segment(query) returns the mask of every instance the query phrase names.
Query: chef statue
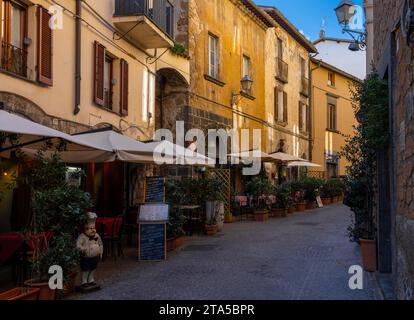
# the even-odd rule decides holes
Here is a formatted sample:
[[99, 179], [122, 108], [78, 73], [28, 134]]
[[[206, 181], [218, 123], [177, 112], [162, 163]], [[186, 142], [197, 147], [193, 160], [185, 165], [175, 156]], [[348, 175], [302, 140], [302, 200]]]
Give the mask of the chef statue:
[[103, 245], [102, 241], [100, 237], [97, 233], [95, 224], [97, 217], [96, 213], [88, 212], [87, 215], [87, 222], [84, 228], [84, 232], [80, 234], [77, 240], [77, 246], [81, 251], [82, 256], [80, 263], [82, 274], [82, 282], [81, 291], [89, 291], [99, 289], [99, 286], [95, 282], [94, 276], [100, 258], [102, 258], [103, 250]]

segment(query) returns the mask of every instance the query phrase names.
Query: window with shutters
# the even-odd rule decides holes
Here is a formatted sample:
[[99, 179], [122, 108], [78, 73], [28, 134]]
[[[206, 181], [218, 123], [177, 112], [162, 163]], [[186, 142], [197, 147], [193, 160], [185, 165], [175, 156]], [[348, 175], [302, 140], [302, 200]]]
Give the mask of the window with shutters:
[[27, 24], [27, 6], [21, 2], [8, 0], [0, 0], [1, 5], [0, 10], [1, 21], [0, 26], [1, 40], [0, 63], [0, 68], [25, 77], [27, 76], [27, 54], [26, 47], [24, 40], [26, 36]]
[[328, 72], [328, 86], [335, 87], [335, 73], [333, 72]]
[[104, 82], [104, 102], [103, 106], [109, 110], [113, 110], [113, 59], [107, 54], [105, 55], [104, 68], [104, 78], [103, 76]]
[[328, 103], [328, 110], [327, 121], [328, 119], [327, 128], [328, 130], [335, 131], [337, 130], [337, 120], [336, 109], [337, 109], [336, 105], [332, 103]]
[[107, 50], [103, 45], [96, 41], [95, 40], [94, 47], [95, 60], [94, 63], [94, 100], [97, 105], [106, 109], [114, 112], [123, 116], [128, 116], [129, 106], [129, 65], [127, 61], [117, 57]]
[[120, 91], [120, 111], [121, 115], [125, 116], [128, 115], [128, 111], [129, 105], [128, 101], [129, 97], [129, 65], [127, 61], [123, 59], [120, 62], [120, 67], [121, 71], [120, 76], [121, 80]]
[[209, 56], [208, 75], [213, 78], [215, 79], [219, 79], [219, 41], [218, 37], [215, 36], [211, 34], [209, 34], [208, 51]]
[[309, 132], [309, 115], [308, 106], [304, 103], [300, 101], [299, 104], [299, 128], [301, 132]]
[[284, 125], [287, 124], [288, 120], [288, 113], [287, 106], [288, 102], [287, 93], [280, 89], [276, 87], [275, 90], [274, 95], [275, 95], [274, 99], [275, 103], [275, 109], [274, 113], [275, 117], [275, 121], [279, 123]]
[[37, 70], [37, 74], [38, 82], [50, 86], [53, 84], [53, 30], [49, 27], [49, 23], [51, 16], [46, 8], [40, 7], [38, 9], [38, 53]]
[[96, 41], [95, 40], [94, 49], [95, 60], [94, 67], [94, 100], [96, 104], [103, 107], [105, 104], [104, 99], [105, 95], [104, 90], [104, 85], [105, 65], [106, 49], [103, 45]]

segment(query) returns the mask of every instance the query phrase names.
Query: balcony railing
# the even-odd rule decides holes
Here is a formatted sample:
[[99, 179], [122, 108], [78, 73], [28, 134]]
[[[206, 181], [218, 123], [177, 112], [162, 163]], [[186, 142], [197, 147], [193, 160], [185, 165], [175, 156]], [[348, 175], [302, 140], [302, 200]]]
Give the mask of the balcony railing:
[[135, 16], [144, 15], [152, 20], [158, 27], [172, 38], [173, 36], [173, 5], [167, 0], [115, 0], [115, 16]]
[[277, 57], [276, 62], [276, 78], [282, 82], [285, 83], [289, 82], [288, 81], [288, 64], [281, 59]]
[[307, 98], [309, 95], [309, 89], [310, 91], [309, 83], [309, 79], [303, 76], [301, 78], [301, 89], [300, 93], [306, 96]]
[[0, 68], [9, 72], [25, 77], [27, 76], [27, 52], [23, 49], [17, 47], [7, 43], [1, 42], [1, 61]]

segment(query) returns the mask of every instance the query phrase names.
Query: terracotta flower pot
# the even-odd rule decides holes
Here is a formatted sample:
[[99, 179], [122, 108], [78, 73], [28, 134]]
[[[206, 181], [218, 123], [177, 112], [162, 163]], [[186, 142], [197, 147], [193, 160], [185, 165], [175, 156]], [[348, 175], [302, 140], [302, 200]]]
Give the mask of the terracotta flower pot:
[[310, 210], [314, 209], [315, 205], [316, 204], [312, 201], [308, 202], [306, 204], [306, 210]]
[[64, 288], [62, 294], [65, 296], [70, 294], [74, 292], [75, 290], [76, 279], [78, 274], [78, 272], [77, 271], [73, 271], [69, 276], [69, 277], [64, 285]]
[[208, 236], [212, 236], [216, 234], [217, 232], [217, 225], [206, 225], [205, 227], [206, 233]]
[[229, 214], [226, 214], [224, 218], [224, 222], [227, 223], [233, 223], [233, 216], [230, 212]]
[[175, 238], [168, 238], [166, 242], [166, 246], [167, 252], [171, 252], [171, 251], [175, 250]]
[[331, 198], [321, 198], [322, 202], [324, 206], [330, 205], [332, 202]]
[[27, 288], [19, 287], [7, 291], [2, 293], [0, 293], [0, 300], [38, 300], [40, 289], [36, 288], [30, 288], [32, 289]]
[[292, 207], [288, 208], [288, 214], [293, 214], [295, 211], [295, 206], [290, 206]]
[[40, 290], [38, 299], [41, 300], [55, 300], [56, 298], [56, 290], [49, 289], [49, 285], [47, 280], [31, 279], [29, 280], [26, 280], [24, 283], [26, 287], [32, 288], [36, 288]]
[[287, 210], [283, 208], [276, 208], [272, 209], [272, 216], [278, 218], [286, 217], [287, 216], [287, 212], [286, 212]]
[[261, 222], [268, 221], [269, 219], [269, 214], [268, 210], [255, 210], [255, 221], [259, 221]]
[[176, 238], [175, 237], [174, 244], [175, 249], [177, 249], [183, 246], [185, 241], [185, 238], [182, 236], [180, 236]]
[[297, 203], [296, 206], [296, 210], [299, 212], [304, 212], [306, 209], [306, 203], [304, 202], [300, 202], [302, 203]]
[[360, 239], [361, 250], [364, 270], [368, 272], [375, 272], [377, 269], [377, 255], [376, 240]]

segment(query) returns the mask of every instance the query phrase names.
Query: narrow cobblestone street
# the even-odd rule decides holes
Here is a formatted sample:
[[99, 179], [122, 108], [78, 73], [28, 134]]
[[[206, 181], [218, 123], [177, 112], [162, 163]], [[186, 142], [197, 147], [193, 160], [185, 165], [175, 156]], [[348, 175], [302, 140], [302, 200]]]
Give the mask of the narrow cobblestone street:
[[74, 295], [73, 299], [263, 299], [297, 300], [302, 299], [334, 299], [365, 300], [380, 299], [372, 274], [364, 274], [364, 289], [353, 291], [348, 288], [348, 270], [351, 265], [361, 265], [360, 251], [357, 245], [349, 242], [346, 229], [350, 221], [350, 211], [343, 205], [334, 205], [325, 208], [292, 215], [284, 219], [272, 219], [268, 222], [241, 222], [225, 225], [224, 233], [212, 238], [203, 237], [188, 240], [185, 246], [179, 251], [170, 255], [167, 261], [155, 263], [140, 263], [131, 257], [126, 257], [116, 262], [110, 259], [99, 267], [98, 278], [103, 290], [87, 295]]

